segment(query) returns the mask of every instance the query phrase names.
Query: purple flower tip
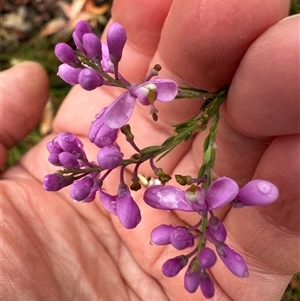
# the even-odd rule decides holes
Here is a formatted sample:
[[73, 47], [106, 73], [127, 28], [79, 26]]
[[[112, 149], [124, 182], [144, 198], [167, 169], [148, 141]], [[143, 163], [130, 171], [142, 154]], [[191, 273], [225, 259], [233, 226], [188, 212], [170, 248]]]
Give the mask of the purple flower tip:
[[194, 258], [190, 263], [188, 267], [184, 276], [184, 286], [187, 291], [191, 293], [194, 293], [197, 289], [200, 283], [201, 269], [200, 270], [198, 263], [197, 265], [197, 260]]
[[99, 60], [99, 63], [102, 57], [102, 47], [101, 43], [99, 39], [95, 34], [91, 33], [85, 33], [82, 37], [82, 43], [84, 48], [86, 52], [87, 57], [98, 62]]
[[73, 178], [71, 177], [64, 177], [63, 175], [56, 173], [52, 174], [49, 174], [44, 177], [43, 184], [43, 188], [47, 191], [57, 191], [69, 185], [73, 182]]
[[68, 169], [73, 170], [79, 169], [80, 166], [76, 156], [73, 154], [69, 152], [61, 152], [58, 156], [58, 158], [62, 166]]
[[278, 199], [279, 193], [278, 188], [272, 183], [268, 181], [262, 180], [260, 180], [256, 179], [258, 180], [253, 180], [249, 182], [243, 187], [240, 190], [237, 196], [236, 197], [237, 200], [248, 206], [256, 206], [267, 205], [272, 203]]
[[204, 247], [200, 252], [198, 256], [198, 261], [200, 265], [203, 269], [207, 269], [212, 267], [215, 263], [217, 259], [215, 252], [211, 249], [207, 247]]
[[74, 66], [79, 62], [77, 57], [74, 51], [68, 44], [64, 43], [59, 43], [55, 46], [55, 50], [54, 51], [57, 58], [63, 63], [65, 63], [69, 65], [74, 65]]
[[113, 196], [105, 192], [101, 189], [100, 192], [100, 200], [102, 204], [105, 208], [106, 210], [115, 215], [117, 215], [116, 202], [116, 196]]
[[219, 256], [224, 263], [227, 268], [235, 275], [239, 277], [248, 277], [249, 273], [247, 265], [245, 261], [242, 256], [229, 247], [227, 244], [223, 243], [216, 245], [216, 250]]
[[127, 38], [126, 32], [124, 28], [120, 23], [114, 22], [109, 28], [107, 34], [107, 43], [110, 55], [110, 58], [113, 63], [116, 63], [120, 61], [122, 57], [122, 52], [126, 42]]
[[113, 169], [119, 166], [120, 163], [124, 155], [117, 146], [114, 145], [110, 146], [106, 146], [99, 150], [97, 157], [97, 161], [100, 167], [104, 169]]
[[78, 82], [82, 88], [88, 91], [94, 90], [95, 89], [103, 84], [104, 80], [100, 74], [97, 71], [90, 68], [85, 68], [81, 70], [78, 75]]
[[215, 290], [213, 281], [212, 280], [210, 276], [206, 273], [205, 275], [201, 277], [200, 282], [200, 288], [203, 294], [206, 298], [212, 298], [214, 295]]
[[78, 83], [78, 76], [82, 69], [80, 68], [74, 68], [69, 65], [65, 63], [64, 63], [60, 65], [58, 69], [58, 76], [62, 79], [67, 83], [71, 85], [79, 84]]
[[192, 234], [186, 229], [182, 227], [177, 227], [170, 235], [170, 241], [174, 248], [175, 248], [178, 250], [182, 250], [186, 248], [191, 247], [194, 245], [194, 238]]
[[168, 277], [172, 277], [178, 274], [182, 268], [186, 266], [188, 262], [188, 260], [185, 255], [181, 255], [174, 258], [168, 259], [162, 266], [162, 271], [164, 275]]
[[151, 242], [157, 245], [166, 245], [171, 243], [170, 240], [170, 235], [176, 228], [176, 226], [174, 225], [167, 225], [163, 224], [153, 229], [151, 233]]
[[131, 196], [130, 193], [129, 189], [126, 187], [120, 189], [116, 199], [116, 205], [117, 213], [118, 217], [122, 224], [125, 228], [130, 229], [134, 228], [140, 223], [141, 219], [141, 215], [140, 210], [138, 206]]
[[211, 210], [214, 210], [223, 206], [229, 203], [234, 200], [237, 195], [239, 191], [239, 187], [237, 183], [233, 180], [229, 178], [225, 177], [223, 177], [213, 181], [208, 190], [206, 197], [206, 202]]
[[88, 176], [84, 177], [84, 178], [73, 182], [70, 187], [70, 194], [73, 199], [77, 201], [82, 201], [88, 197], [90, 195], [91, 189], [94, 183], [94, 180], [90, 177]]

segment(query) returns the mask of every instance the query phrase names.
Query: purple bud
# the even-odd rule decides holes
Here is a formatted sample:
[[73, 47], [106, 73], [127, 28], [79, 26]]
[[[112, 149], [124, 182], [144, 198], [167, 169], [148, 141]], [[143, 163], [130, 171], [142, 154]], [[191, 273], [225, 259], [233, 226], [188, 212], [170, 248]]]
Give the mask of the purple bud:
[[43, 184], [43, 188], [47, 191], [57, 191], [69, 185], [73, 182], [73, 177], [71, 176], [69, 177], [56, 173], [52, 174], [49, 174], [44, 177]]
[[170, 235], [170, 241], [173, 246], [178, 250], [182, 250], [186, 248], [191, 247], [194, 245], [194, 239], [193, 235], [189, 232], [188, 232], [186, 228], [181, 227], [177, 227]]
[[101, 43], [99, 39], [95, 34], [91, 33], [86, 33], [82, 36], [82, 40], [83, 46], [86, 52], [87, 57], [97, 62], [100, 62], [102, 57], [102, 47]]
[[107, 34], [107, 43], [110, 55], [110, 58], [113, 63], [116, 63], [120, 61], [122, 57], [122, 52], [126, 42], [127, 38], [126, 32], [124, 28], [120, 23], [114, 22], [109, 28]]
[[88, 91], [94, 90], [95, 89], [103, 84], [104, 80], [100, 74], [95, 70], [90, 68], [83, 68], [79, 74], [78, 77], [78, 82], [82, 88]]
[[76, 25], [72, 37], [73, 35], [73, 39], [76, 46], [82, 53], [86, 54], [86, 52], [83, 46], [82, 39], [84, 34], [93, 32], [92, 31], [92, 29], [90, 25], [85, 21], [79, 21]]
[[58, 156], [60, 162], [62, 166], [68, 169], [72, 170], [79, 169], [80, 166], [76, 156], [74, 154], [67, 152], [61, 152]]
[[169, 225], [163, 224], [153, 229], [151, 233], [151, 242], [157, 245], [166, 245], [171, 243], [170, 240], [170, 235], [176, 228], [176, 226], [174, 225]]
[[215, 241], [215, 239], [222, 242], [226, 241], [227, 233], [225, 226], [224, 225], [217, 217], [213, 216], [214, 217], [210, 217], [209, 222], [208, 229], [207, 227], [206, 237], [210, 242], [214, 243]]
[[100, 167], [104, 169], [113, 169], [119, 166], [122, 159], [124, 155], [119, 149], [117, 146], [113, 145], [111, 146], [106, 146], [101, 149], [100, 150], [97, 155], [97, 161]]
[[246, 263], [242, 256], [229, 247], [226, 243], [221, 243], [216, 245], [216, 250], [219, 256], [224, 263], [227, 268], [235, 275], [239, 277], [248, 277], [249, 275], [248, 268]]
[[206, 197], [206, 201], [208, 205], [210, 210], [214, 210], [223, 206], [229, 203], [234, 200], [237, 195], [239, 191], [239, 189], [238, 185], [235, 181], [231, 179], [226, 177], [223, 177], [213, 181], [208, 190]]
[[210, 276], [206, 273], [204, 275], [203, 273], [200, 279], [200, 288], [203, 294], [206, 298], [211, 298], [215, 295], [214, 294], [215, 291], [213, 282]]
[[62, 79], [67, 83], [71, 85], [79, 84], [78, 83], [78, 76], [80, 72], [83, 69], [79, 68], [74, 68], [67, 64], [64, 63], [60, 65], [58, 69], [58, 76]]
[[237, 196], [236, 197], [237, 200], [248, 206], [256, 206], [267, 205], [273, 203], [278, 198], [279, 194], [278, 188], [272, 183], [268, 181], [262, 180], [253, 180], [249, 182], [245, 185], [245, 186], [241, 188]]
[[74, 181], [71, 185], [70, 188], [70, 194], [73, 199], [77, 201], [81, 201], [87, 198], [89, 195], [91, 191], [91, 189], [94, 183], [94, 181], [91, 177], [87, 176], [82, 179]]
[[207, 247], [204, 247], [200, 252], [198, 256], [198, 261], [201, 267], [201, 268], [206, 269], [211, 268], [215, 263], [217, 259], [215, 252], [211, 249]]
[[101, 148], [105, 146], [109, 146], [114, 143], [117, 137], [118, 131], [118, 129], [112, 129], [105, 125], [104, 122], [104, 113], [106, 109], [105, 107], [102, 111], [96, 118], [92, 123], [92, 124], [89, 130], [88, 137], [90, 141], [96, 145]]
[[172, 277], [178, 274], [182, 268], [186, 266], [188, 262], [187, 256], [181, 255], [174, 258], [168, 259], [162, 266], [162, 271], [164, 275], [168, 277]]
[[114, 73], [114, 67], [112, 62], [110, 61], [108, 47], [106, 43], [102, 42], [102, 57], [101, 66], [104, 72], [109, 73]]
[[80, 140], [73, 134], [69, 132], [64, 132], [66, 133], [60, 133], [57, 137], [57, 142], [59, 145], [64, 151], [72, 153], [76, 155], [81, 155], [83, 152], [82, 148], [82, 144]]
[[118, 194], [116, 200], [117, 210], [117, 214], [119, 218], [119, 219], [125, 228], [130, 229], [134, 228], [138, 225], [141, 220], [141, 215], [140, 210], [138, 206], [131, 196], [128, 187], [124, 187], [119, 189]]
[[59, 146], [59, 145], [57, 141], [57, 137], [56, 136], [53, 140], [46, 143], [46, 147], [50, 154], [54, 153], [57, 154], [58, 154], [64, 150]]
[[197, 289], [200, 283], [200, 280], [201, 270], [197, 262], [198, 261], [194, 258], [190, 263], [188, 267], [184, 276], [184, 286], [187, 291], [191, 293], [194, 293]]
[[48, 160], [52, 165], [57, 166], [61, 166], [61, 162], [59, 160], [59, 155], [55, 153], [51, 153], [48, 158]]
[[116, 202], [116, 196], [111, 196], [113, 195], [108, 194], [101, 189], [100, 192], [100, 200], [102, 204], [105, 208], [108, 211], [112, 214], [117, 215]]
[[79, 63], [79, 61], [73, 49], [68, 44], [64, 43], [59, 43], [55, 46], [55, 50], [54, 51], [57, 58], [63, 63], [65, 63], [72, 66], [72, 65], [75, 66]]
[[150, 206], [154, 208], [166, 210], [178, 210], [192, 212], [194, 210], [190, 202], [186, 198], [186, 193], [180, 189], [176, 187], [168, 185], [157, 185], [147, 188], [144, 194], [144, 201]]

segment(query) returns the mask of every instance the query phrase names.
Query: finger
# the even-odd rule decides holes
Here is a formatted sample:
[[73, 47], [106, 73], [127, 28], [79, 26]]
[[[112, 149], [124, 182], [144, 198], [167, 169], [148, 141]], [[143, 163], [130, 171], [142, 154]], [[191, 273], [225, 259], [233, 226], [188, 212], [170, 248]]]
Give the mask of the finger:
[[12, 147], [18, 142], [22, 140], [33, 128], [37, 124], [40, 119], [42, 111], [48, 97], [48, 79], [46, 74], [42, 67], [36, 63], [30, 62], [24, 62], [2, 72], [0, 76], [0, 87], [2, 95], [0, 102], [2, 123], [0, 143], [1, 151], [0, 166], [2, 166], [6, 159], [8, 149]]
[[231, 85], [227, 101], [225, 107], [226, 120], [234, 128], [246, 136], [260, 139], [274, 136], [296, 134], [300, 132], [300, 121], [299, 117], [300, 107], [299, 97], [300, 93], [299, 86], [299, 60], [300, 56], [299, 35], [298, 37], [300, 16], [297, 15], [286, 19], [278, 23], [265, 32], [249, 49], [243, 59], [236, 73]]

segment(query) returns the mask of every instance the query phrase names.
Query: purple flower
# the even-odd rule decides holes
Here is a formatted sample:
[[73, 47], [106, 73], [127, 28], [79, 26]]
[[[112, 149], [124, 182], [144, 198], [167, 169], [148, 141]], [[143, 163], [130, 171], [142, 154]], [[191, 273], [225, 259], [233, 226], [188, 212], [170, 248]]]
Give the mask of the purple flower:
[[170, 240], [170, 235], [177, 227], [174, 225], [169, 225], [163, 224], [153, 229], [151, 233], [151, 242], [157, 245], [166, 245], [171, 243]]
[[79, 63], [79, 61], [74, 51], [68, 44], [64, 43], [59, 43], [55, 46], [55, 50], [54, 51], [57, 58], [63, 63], [65, 63], [74, 67], [75, 66]]
[[150, 206], [154, 208], [166, 210], [178, 210], [191, 212], [195, 210], [194, 209], [191, 204], [186, 198], [186, 193], [180, 189], [176, 187], [168, 185], [157, 185], [147, 188], [144, 194], [144, 201]]
[[108, 47], [106, 43], [102, 42], [102, 55], [101, 66], [104, 72], [109, 73], [114, 73], [114, 66], [109, 57], [109, 52]]
[[278, 188], [272, 183], [268, 181], [262, 180], [256, 179], [258, 180], [253, 180], [249, 182], [243, 187], [239, 190], [238, 194], [235, 199], [239, 201], [243, 204], [249, 206], [256, 206], [267, 205], [273, 203], [278, 198], [279, 194]]
[[52, 165], [57, 166], [61, 166], [61, 163], [59, 159], [59, 155], [56, 153], [50, 153], [49, 158], [48, 156], [48, 160]]
[[206, 237], [210, 242], [214, 243], [216, 239], [217, 240], [223, 242], [225, 241], [227, 236], [227, 232], [225, 227], [223, 223], [215, 216], [213, 216], [209, 218], [209, 222], [208, 227], [206, 233]]
[[206, 273], [202, 273], [200, 280], [200, 288], [203, 294], [206, 298], [211, 298], [215, 295], [214, 294], [215, 291], [213, 282], [210, 276]]
[[77, 158], [83, 156], [85, 157], [85, 153], [83, 149], [83, 144], [80, 140], [80, 139], [76, 137], [73, 133], [69, 132], [65, 132], [59, 134], [56, 141], [60, 148], [62, 148], [63, 151], [69, 152], [75, 155], [76, 155]]
[[44, 177], [43, 184], [43, 188], [47, 191], [57, 191], [69, 185], [73, 182], [73, 177], [71, 176], [69, 177], [56, 173], [52, 174], [49, 174]]
[[90, 194], [92, 188], [94, 184], [94, 180], [89, 176], [87, 176], [82, 179], [75, 181], [70, 185], [70, 194], [73, 199], [77, 201], [82, 201], [86, 199]]
[[107, 126], [114, 129], [120, 128], [127, 123], [131, 116], [137, 99], [144, 105], [148, 105], [153, 104], [155, 100], [162, 102], [167, 102], [171, 101], [176, 97], [178, 89], [177, 85], [174, 81], [166, 79], [155, 79], [132, 87], [126, 92], [120, 95], [115, 101], [110, 104], [105, 113], [104, 121]]
[[211, 268], [215, 263], [217, 259], [215, 252], [211, 249], [207, 247], [204, 247], [200, 252], [198, 256], [198, 261], [201, 268], [206, 269]]
[[104, 80], [102, 76], [96, 70], [89, 68], [84, 68], [79, 72], [78, 77], [78, 82], [83, 89], [90, 91], [95, 89], [103, 84]]
[[58, 158], [62, 166], [68, 169], [72, 170], [79, 169], [80, 165], [76, 156], [73, 154], [69, 152], [64, 152], [66, 151], [62, 152], [58, 155]]
[[174, 258], [168, 259], [162, 266], [162, 271], [164, 275], [168, 277], [172, 277], [178, 274], [182, 268], [186, 266], [188, 262], [187, 256], [181, 255]]
[[212, 183], [209, 188], [205, 198], [206, 202], [208, 205], [210, 210], [214, 210], [228, 204], [235, 199], [239, 191], [239, 189], [238, 185], [235, 181], [231, 179], [226, 177], [222, 177], [212, 182]]
[[226, 243], [220, 243], [216, 245], [216, 250], [219, 256], [224, 263], [227, 268], [235, 275], [239, 277], [248, 277], [249, 275], [248, 268], [245, 261], [242, 256], [229, 247]]
[[96, 145], [101, 148], [103, 147], [112, 145], [115, 141], [117, 137], [118, 131], [118, 129], [113, 129], [109, 128], [105, 123], [104, 125], [104, 114], [106, 110], [106, 108], [105, 108], [95, 117], [97, 118], [93, 121], [91, 126], [89, 130], [88, 137], [90, 141]]
[[82, 37], [82, 44], [85, 51], [87, 57], [96, 62], [100, 62], [102, 57], [102, 46], [100, 41], [98, 37], [93, 33], [84, 33]]
[[114, 145], [110, 146], [106, 146], [99, 150], [97, 157], [97, 161], [100, 167], [104, 169], [113, 169], [119, 166], [120, 163], [124, 155], [117, 146]]
[[118, 194], [116, 198], [116, 203], [117, 215], [122, 224], [125, 228], [130, 229], [134, 228], [138, 225], [141, 220], [141, 216], [140, 209], [131, 196], [130, 192], [128, 188], [129, 187], [123, 187], [119, 189]]
[[71, 85], [74, 85], [79, 83], [78, 80], [79, 73], [80, 73], [82, 69], [80, 68], [74, 68], [69, 65], [65, 63], [64, 63], [60, 65], [58, 69], [58, 76], [62, 79], [67, 83]]
[[194, 189], [188, 189], [186, 193], [186, 197], [187, 199], [191, 204], [194, 210], [198, 212], [199, 214], [203, 214], [205, 215], [208, 209], [208, 207], [205, 200], [205, 192], [203, 188], [201, 187], [190, 186]]
[[191, 293], [194, 293], [197, 289], [200, 283], [201, 270], [197, 262], [196, 258], [194, 258], [190, 263], [185, 273], [184, 278], [184, 286], [187, 291]]
[[174, 248], [175, 248], [178, 250], [182, 250], [186, 248], [191, 247], [194, 245], [194, 238], [192, 234], [185, 228], [183, 227], [178, 227], [173, 231], [171, 232], [170, 237], [170, 241]]
[[79, 21], [76, 25], [72, 37], [73, 35], [73, 39], [76, 46], [82, 53], [86, 55], [87, 53], [83, 45], [82, 38], [83, 40], [83, 35], [87, 33], [92, 33], [92, 29], [90, 25], [85, 21]]
[[120, 23], [114, 22], [109, 28], [107, 34], [107, 43], [109, 51], [110, 57], [110, 59], [114, 64], [119, 62], [121, 60], [122, 56], [123, 49], [125, 45], [127, 38], [126, 32], [124, 28]]
[[108, 211], [112, 214], [117, 215], [116, 200], [117, 195], [113, 196], [107, 193], [102, 189], [100, 189], [100, 200], [102, 204], [105, 208]]

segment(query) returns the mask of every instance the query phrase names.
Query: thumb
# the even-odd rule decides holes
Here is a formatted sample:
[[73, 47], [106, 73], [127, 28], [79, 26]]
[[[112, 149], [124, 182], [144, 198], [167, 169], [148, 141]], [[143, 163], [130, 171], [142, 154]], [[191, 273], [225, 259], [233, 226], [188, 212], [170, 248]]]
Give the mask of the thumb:
[[0, 73], [0, 92], [1, 90], [0, 107], [0, 167], [2, 167], [7, 158], [8, 150], [21, 140], [36, 126], [40, 119], [43, 109], [48, 97], [49, 86], [48, 78], [46, 72], [39, 64], [31, 62], [24, 62]]

